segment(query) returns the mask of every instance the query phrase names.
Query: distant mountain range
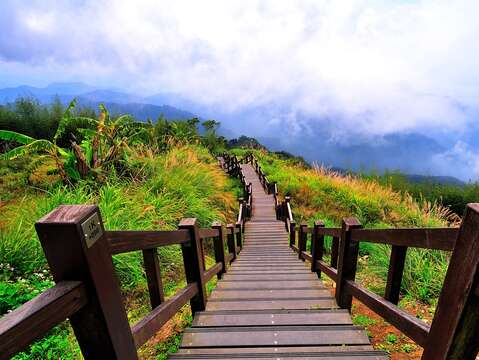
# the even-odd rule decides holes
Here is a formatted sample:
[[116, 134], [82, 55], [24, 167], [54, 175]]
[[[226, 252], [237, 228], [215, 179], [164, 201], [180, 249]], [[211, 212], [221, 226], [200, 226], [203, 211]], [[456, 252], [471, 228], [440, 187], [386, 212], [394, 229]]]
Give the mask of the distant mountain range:
[[[51, 102], [56, 95], [64, 103], [69, 103], [76, 96], [80, 105], [97, 108], [99, 103], [104, 103], [112, 113], [128, 113], [143, 121], [150, 118], [154, 121], [161, 115], [170, 120], [198, 117], [202, 119], [214, 119], [221, 122], [220, 134], [228, 138], [238, 137], [243, 134], [257, 138], [263, 144], [273, 151], [283, 150], [304, 157], [306, 161], [354, 171], [370, 171], [399, 170], [406, 174], [420, 174], [410, 176], [411, 181], [421, 181], [425, 179], [435, 179], [439, 182], [454, 183], [462, 183], [457, 177], [466, 181], [471, 179], [470, 168], [456, 160], [449, 160], [450, 164], [445, 165], [443, 155], [453, 146], [453, 142], [441, 141], [435, 135], [427, 136], [417, 133], [395, 133], [383, 136], [363, 137], [348, 133], [338, 133], [337, 119], [324, 119], [312, 118], [297, 112], [285, 105], [288, 101], [279, 99], [275, 102], [256, 106], [252, 105], [235, 111], [230, 111], [209, 105], [200, 104], [176, 94], [162, 93], [146, 96], [135, 95], [120, 89], [104, 89], [78, 82], [70, 83], [53, 83], [45, 87], [20, 86], [0, 89], [0, 104], [12, 102], [19, 96], [28, 96], [33, 97], [46, 104]], [[471, 139], [479, 136], [479, 127], [468, 132]], [[446, 176], [434, 176], [440, 174]]]
[[160, 104], [162, 105], [151, 104], [141, 97], [116, 90], [100, 89], [81, 83], [53, 83], [43, 88], [28, 86], [23, 86], [0, 89], [0, 104], [12, 102], [19, 97], [32, 97], [45, 104], [51, 103], [57, 96], [63, 104], [67, 104], [76, 96], [79, 106], [88, 106], [96, 109], [100, 103], [104, 103], [111, 113], [128, 113], [140, 120], [145, 121], [149, 118], [155, 121], [162, 114], [167, 120], [186, 119], [197, 117], [193, 113], [168, 105]]

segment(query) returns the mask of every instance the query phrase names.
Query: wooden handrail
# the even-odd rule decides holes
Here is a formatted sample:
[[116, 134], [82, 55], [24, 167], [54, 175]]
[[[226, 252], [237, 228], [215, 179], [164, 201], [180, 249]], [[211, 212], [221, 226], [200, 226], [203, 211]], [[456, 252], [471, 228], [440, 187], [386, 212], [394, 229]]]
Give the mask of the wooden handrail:
[[341, 233], [341, 229], [339, 228], [321, 228], [317, 230], [320, 232], [318, 233], [324, 236], [327, 236], [340, 237]]
[[440, 250], [452, 251], [454, 247], [459, 231], [459, 228], [412, 228], [406, 229], [356, 229], [352, 230], [351, 235], [352, 240], [357, 241], [412, 247]]
[[347, 280], [345, 284], [345, 290], [387, 321], [392, 325], [412, 339], [422, 347], [426, 346], [426, 341], [430, 328], [425, 322], [409, 314], [395, 305], [363, 287], [351, 280]]
[[209, 269], [204, 272], [204, 277], [206, 282], [207, 282], [215, 275], [216, 275], [222, 271], [223, 265], [221, 262], [218, 262]]
[[186, 243], [190, 241], [190, 236], [188, 231], [184, 230], [172, 230], [167, 231], [105, 231], [105, 235], [110, 247], [110, 251], [112, 254], [116, 254], [154, 248], [178, 244]]
[[51, 288], [50, 288], [10, 313], [3, 316], [0, 320], [0, 358], [7, 358], [22, 350], [33, 341], [45, 335], [50, 329], [63, 321], [84, 307], [88, 301], [85, 288], [82, 282], [76, 281], [61, 281]]
[[200, 238], [203, 239], [209, 238], [218, 237], [220, 234], [218, 229], [204, 228], [200, 228], [202, 229], [199, 229]]
[[156, 334], [159, 329], [184, 306], [189, 301], [200, 292], [196, 283], [189, 283], [186, 287], [177, 292], [176, 294], [159, 306], [154, 309], [147, 315], [132, 327], [131, 331], [136, 348], [138, 348], [142, 345], [149, 339]]
[[[210, 228], [199, 229], [197, 219], [183, 219], [180, 223], [178, 230], [158, 231], [105, 231], [98, 207], [89, 205], [78, 205], [60, 206], [36, 223], [36, 229], [55, 281], [56, 285], [0, 319], [0, 359], [6, 358], [18, 352], [62, 321], [69, 317], [85, 358], [112, 357], [137, 359], [136, 349], [144, 343], [186, 303], [190, 302], [192, 312], [204, 310], [207, 302], [205, 285], [215, 274], [220, 278], [242, 247], [242, 231], [245, 218], [245, 203], [240, 206], [240, 222], [226, 232], [223, 225], [217, 222]], [[143, 319], [130, 328], [112, 261], [112, 255], [132, 251], [142, 251], [152, 311]], [[157, 248], [170, 245], [181, 245], [187, 286], [165, 302]], [[206, 270], [202, 240], [213, 238], [216, 264]], [[225, 236], [228, 232], [228, 253], [224, 253]]]
[[[300, 241], [298, 247], [292, 246], [293, 250], [301, 254], [301, 258], [312, 263], [312, 271], [323, 272], [336, 282], [336, 299], [340, 307], [350, 309], [352, 296], [357, 299], [424, 348], [422, 359], [428, 360], [456, 358], [465, 359], [474, 359], [477, 354], [476, 340], [479, 335], [479, 330], [475, 324], [479, 319], [479, 305], [477, 301], [479, 283], [479, 204], [469, 204], [460, 228], [369, 229], [361, 229], [358, 221], [354, 219], [344, 219], [339, 241], [339, 262], [337, 270], [322, 260], [323, 237], [327, 235], [332, 236], [338, 235], [338, 228], [321, 228], [321, 222], [316, 222], [314, 228], [299, 228], [302, 234], [312, 233], [312, 254], [307, 253], [304, 249], [306, 245]], [[441, 292], [437, 309], [431, 326], [397, 307], [407, 247], [413, 247], [437, 250], [453, 251], [445, 280]], [[379, 296], [355, 282], [354, 278], [357, 263], [358, 243], [361, 241], [392, 245], [392, 249], [386, 289], [384, 297]]]

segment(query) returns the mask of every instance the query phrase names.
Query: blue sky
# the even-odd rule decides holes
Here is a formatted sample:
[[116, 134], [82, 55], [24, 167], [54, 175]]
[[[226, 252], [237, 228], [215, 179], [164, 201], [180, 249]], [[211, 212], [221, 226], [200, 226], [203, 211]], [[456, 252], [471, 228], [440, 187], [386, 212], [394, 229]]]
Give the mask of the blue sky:
[[379, 136], [392, 133], [416, 132], [450, 138], [449, 156], [458, 156], [475, 176], [479, 176], [478, 146], [473, 139], [465, 140], [468, 129], [476, 123], [479, 104], [479, 2], [475, 0], [456, 0], [390, 1], [383, 0], [329, 1], [180, 1], [42, 1], [2, 0], [0, 4], [0, 87], [20, 84], [45, 85], [54, 81], [81, 81], [95, 85], [122, 88], [144, 95], [165, 92], [176, 93], [193, 101], [229, 112], [277, 102], [287, 105], [290, 113], [283, 121], [297, 122], [296, 112], [310, 118], [335, 118], [338, 128], [369, 136]]

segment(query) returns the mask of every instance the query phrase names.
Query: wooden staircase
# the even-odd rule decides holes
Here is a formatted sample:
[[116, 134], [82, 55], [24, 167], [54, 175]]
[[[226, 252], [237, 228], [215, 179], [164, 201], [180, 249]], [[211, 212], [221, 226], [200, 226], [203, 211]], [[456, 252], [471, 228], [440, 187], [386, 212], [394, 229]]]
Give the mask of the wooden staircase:
[[185, 330], [179, 351], [169, 358], [174, 359], [353, 359], [376, 360], [389, 358], [385, 353], [373, 350], [366, 333], [362, 327], [354, 326], [348, 311], [339, 309], [334, 298], [318, 277], [288, 246], [288, 234], [282, 221], [276, 220], [273, 195], [266, 194], [254, 170], [249, 163], [241, 165], [247, 183], [252, 183], [253, 208], [251, 220], [246, 223], [244, 247], [238, 258], [219, 282], [207, 303], [205, 311], [196, 313], [191, 327]]

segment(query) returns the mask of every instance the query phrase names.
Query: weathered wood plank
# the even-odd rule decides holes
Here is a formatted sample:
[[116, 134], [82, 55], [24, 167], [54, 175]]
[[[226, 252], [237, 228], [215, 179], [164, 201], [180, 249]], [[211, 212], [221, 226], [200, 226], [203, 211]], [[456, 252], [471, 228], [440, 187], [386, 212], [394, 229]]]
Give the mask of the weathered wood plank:
[[189, 232], [185, 230], [175, 230], [171, 231], [105, 231], [105, 235], [110, 247], [110, 252], [113, 254], [149, 249], [163, 246], [167, 246], [175, 244], [181, 244], [190, 241]]
[[61, 281], [52, 288], [47, 290], [12, 312], [5, 315], [0, 319], [0, 358], [8, 358], [21, 350], [28, 345], [34, 340], [43, 336], [54, 326], [63, 321], [83, 307], [88, 301], [84, 285], [78, 281]]
[[277, 298], [293, 298], [316, 297], [322, 297], [331, 296], [331, 293], [329, 289], [323, 288], [325, 289], [294, 289], [296, 290], [284, 289], [280, 290], [276, 289], [264, 290], [265, 289], [247, 290], [229, 290], [215, 289], [212, 293], [210, 299], [236, 299], [236, 300], [252, 298], [274, 299]]
[[212, 300], [208, 301], [206, 308], [207, 311], [212, 310], [254, 310], [277, 309], [318, 309], [325, 308], [329, 309], [333, 308], [337, 308], [334, 298], [330, 297], [329, 298], [293, 299], [283, 299], [277, 298], [273, 300], [263, 299], [251, 299], [233, 300], [229, 301], [225, 300]]
[[214, 347], [243, 346], [247, 344], [250, 346], [290, 346], [307, 345], [311, 346], [326, 345], [365, 345], [369, 344], [369, 340], [365, 332], [360, 328], [344, 325], [346, 326], [322, 326], [270, 327], [266, 328], [262, 327], [253, 327], [231, 328], [226, 327], [214, 328], [190, 328], [185, 330], [182, 342], [182, 347]]
[[273, 282], [255, 281], [244, 281], [240, 282], [234, 281], [226, 281], [222, 280], [224, 281], [219, 282], [217, 286], [219, 288], [225, 288], [248, 289], [273, 289], [278, 288], [285, 289], [308, 288], [320, 288], [322, 287], [318, 281], [277, 281]]
[[331, 310], [327, 309], [317, 310], [287, 310], [279, 309], [277, 310], [264, 310], [256, 311], [252, 310], [234, 311], [213, 311], [199, 312], [193, 321], [193, 327], [209, 327], [232, 326], [274, 326], [297, 325], [352, 325], [352, 321], [348, 312], [344, 310]]

